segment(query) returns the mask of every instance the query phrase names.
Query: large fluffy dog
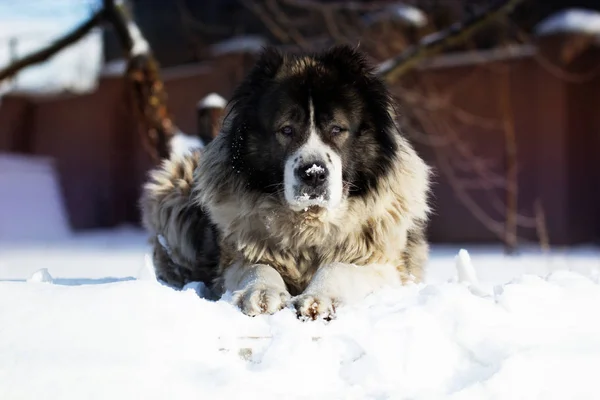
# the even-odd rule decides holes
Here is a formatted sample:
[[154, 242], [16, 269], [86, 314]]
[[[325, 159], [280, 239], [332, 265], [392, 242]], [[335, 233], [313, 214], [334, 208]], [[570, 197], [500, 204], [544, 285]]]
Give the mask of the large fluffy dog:
[[203, 151], [183, 158], [169, 160], [152, 173], [142, 198], [143, 220], [154, 239], [154, 261], [158, 277], [177, 287], [191, 281], [209, 281], [217, 294], [231, 292], [233, 301], [248, 315], [276, 312], [290, 302], [302, 317], [331, 316], [336, 306], [363, 297], [382, 286], [420, 280], [428, 249], [423, 232], [428, 210], [429, 169], [401, 134], [395, 122], [391, 96], [360, 54], [348, 47], [338, 47], [319, 54], [296, 56], [267, 49], [231, 98], [221, 132]]

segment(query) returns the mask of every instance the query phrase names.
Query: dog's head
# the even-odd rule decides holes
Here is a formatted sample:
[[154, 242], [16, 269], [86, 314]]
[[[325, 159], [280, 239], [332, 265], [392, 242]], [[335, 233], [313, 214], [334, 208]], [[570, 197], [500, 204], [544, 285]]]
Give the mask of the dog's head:
[[232, 168], [245, 179], [248, 189], [275, 196], [296, 212], [312, 208], [335, 209], [350, 197], [361, 196], [377, 188], [377, 182], [390, 168], [397, 150], [397, 142], [393, 136], [398, 134], [390, 112], [392, 105], [387, 88], [374, 74], [361, 54], [348, 47], [337, 47], [321, 53], [308, 55], [283, 54], [272, 49], [265, 50], [252, 70], [236, 91], [231, 101], [227, 125], [227, 138], [230, 149]]

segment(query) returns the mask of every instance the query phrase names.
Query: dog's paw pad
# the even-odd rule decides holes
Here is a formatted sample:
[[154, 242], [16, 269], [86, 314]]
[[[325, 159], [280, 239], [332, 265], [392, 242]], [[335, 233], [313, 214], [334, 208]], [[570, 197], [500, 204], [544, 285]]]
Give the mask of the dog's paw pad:
[[303, 320], [315, 320], [319, 318], [326, 320], [332, 320], [335, 316], [335, 300], [327, 296], [323, 296], [308, 294], [297, 296], [293, 301], [293, 305], [299, 318]]
[[232, 299], [233, 303], [240, 308], [243, 313], [250, 316], [254, 316], [262, 314], [272, 314], [282, 309], [286, 304], [290, 297], [288, 292], [279, 288], [260, 286], [253, 285], [245, 289], [235, 292]]

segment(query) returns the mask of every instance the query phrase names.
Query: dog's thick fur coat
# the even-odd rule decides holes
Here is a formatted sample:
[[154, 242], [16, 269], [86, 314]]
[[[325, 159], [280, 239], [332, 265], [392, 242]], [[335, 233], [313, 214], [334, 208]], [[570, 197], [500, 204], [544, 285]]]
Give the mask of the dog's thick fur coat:
[[[401, 134], [394, 117], [391, 98], [383, 83], [374, 75], [360, 54], [347, 47], [339, 47], [320, 54], [301, 56], [284, 55], [268, 49], [233, 96], [220, 133], [205, 149], [188, 156], [164, 161], [163, 166], [152, 171], [141, 201], [144, 225], [152, 234], [155, 267], [159, 278], [177, 287], [198, 279], [211, 284], [216, 293], [233, 292], [233, 300], [246, 314], [272, 313], [286, 305], [291, 296], [299, 315], [313, 318], [331, 315], [337, 305], [362, 297], [384, 285], [421, 280], [429, 248], [423, 234], [428, 212], [429, 169]], [[296, 161], [305, 143], [317, 141], [328, 158], [338, 157], [342, 166], [343, 198], [334, 207], [308, 206], [302, 210], [292, 209], [282, 194], [282, 187], [288, 183], [283, 170], [286, 159]], [[301, 133], [291, 136], [278, 130], [284, 118]], [[342, 133], [329, 134], [332, 119], [344, 127]]]

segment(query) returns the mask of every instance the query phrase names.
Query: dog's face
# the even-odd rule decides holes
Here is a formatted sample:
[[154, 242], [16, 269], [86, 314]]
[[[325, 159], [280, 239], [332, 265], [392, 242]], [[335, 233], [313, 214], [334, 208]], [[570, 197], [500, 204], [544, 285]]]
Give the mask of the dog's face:
[[378, 179], [387, 172], [397, 151], [392, 118], [389, 112], [391, 104], [389, 95], [384, 85], [374, 76], [361, 55], [347, 47], [338, 47], [323, 53], [305, 56], [284, 55], [272, 50], [265, 51], [247, 78], [237, 90], [230, 104], [232, 114], [229, 135], [233, 168], [246, 179], [248, 189], [276, 196], [296, 212], [312, 208], [335, 209], [350, 197], [359, 196], [376, 189]]
[[[302, 118], [298, 120], [288, 117], [283, 117], [278, 125], [283, 125], [278, 131], [279, 140], [288, 150], [285, 158], [283, 186], [285, 199], [291, 208], [298, 211], [310, 207], [324, 207], [329, 209], [337, 207], [341, 203], [344, 192], [342, 155], [334, 149], [342, 147], [350, 123], [344, 115], [329, 117], [324, 122], [323, 126], [317, 123], [314, 102], [309, 97], [308, 106], [308, 118]], [[295, 138], [297, 143], [293, 146], [287, 146]], [[299, 135], [293, 135], [297, 130]]]

